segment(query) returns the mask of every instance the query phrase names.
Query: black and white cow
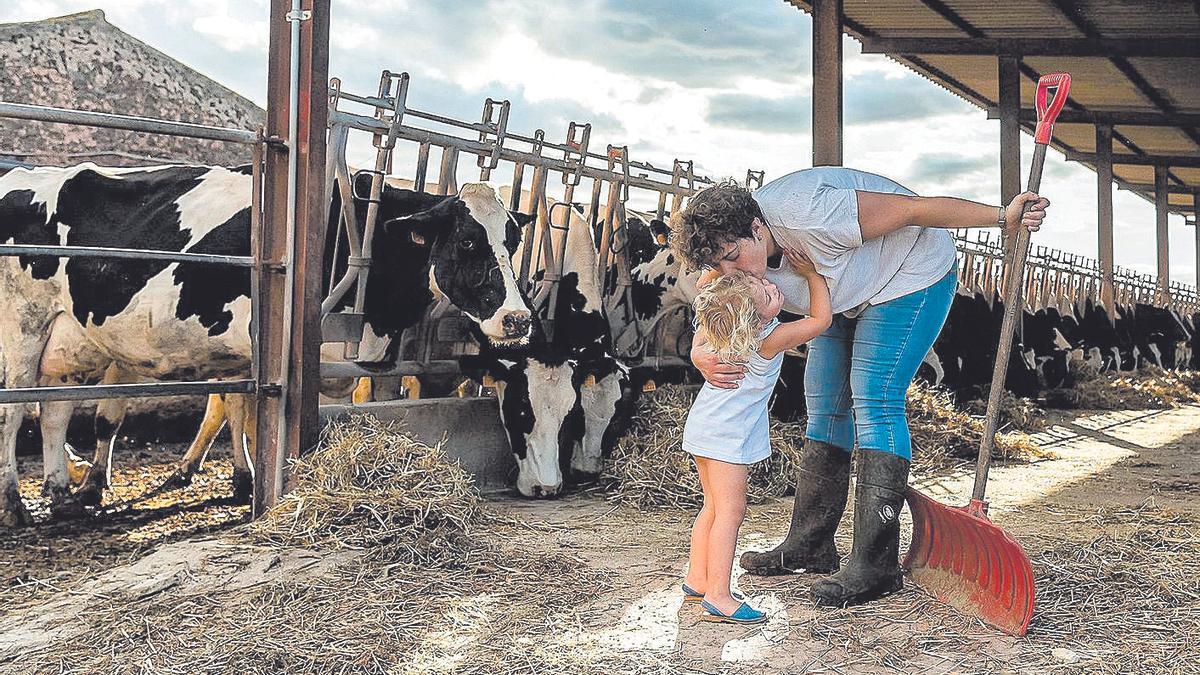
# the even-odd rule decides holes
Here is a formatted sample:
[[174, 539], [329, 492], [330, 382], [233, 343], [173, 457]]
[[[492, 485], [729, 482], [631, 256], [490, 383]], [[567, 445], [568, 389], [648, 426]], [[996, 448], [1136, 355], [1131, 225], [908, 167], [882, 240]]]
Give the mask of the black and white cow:
[[[646, 341], [657, 331], [659, 340], [671, 351], [680, 351], [675, 343], [687, 336], [678, 334], [687, 324], [685, 308], [689, 308], [697, 292], [696, 285], [700, 272], [685, 272], [677, 257], [665, 244], [665, 225], [648, 214], [628, 211], [626, 221], [628, 261], [630, 268], [630, 292], [626, 294], [612, 282], [608, 284], [610, 292], [605, 301], [616, 351], [620, 354], [640, 353], [639, 340]], [[673, 318], [681, 319], [670, 326], [662, 326]]]
[[[249, 370], [250, 274], [246, 268], [230, 269], [200, 263], [11, 257], [0, 260], [0, 297], [8, 309], [0, 318], [0, 349], [6, 388], [96, 381], [113, 367], [132, 376], [162, 380], [243, 377]], [[249, 256], [250, 252], [250, 175], [217, 167], [177, 166], [128, 169], [101, 168], [90, 163], [68, 168], [17, 169], [0, 178], [0, 241], [29, 244], [58, 244], [149, 249]], [[467, 184], [456, 196], [442, 197], [389, 189], [384, 192], [367, 302], [383, 312], [373, 318], [374, 331], [387, 335], [402, 326], [387, 308], [442, 292], [476, 322], [481, 336], [502, 344], [527, 339], [530, 314], [517, 288], [504, 244], [519, 229], [488, 184]], [[70, 492], [62, 447], [71, 403], [41, 404], [45, 482], [54, 513], [78, 513], [79, 499]], [[0, 405], [0, 526], [17, 526], [31, 522], [17, 490], [15, 447], [17, 432], [29, 404]]]
[[[628, 370], [614, 357], [597, 268], [597, 248], [587, 220], [573, 210], [567, 229], [552, 228], [553, 242], [566, 237], [562, 274], [557, 290], [553, 323], [548, 321], [549, 302], [535, 319], [529, 342], [516, 346], [482, 342], [479, 355], [462, 357], [463, 372], [481, 380], [487, 375], [495, 381], [501, 416], [518, 466], [517, 489], [526, 497], [549, 497], [558, 494], [564, 482], [563, 465], [582, 478], [593, 477], [600, 472], [602, 459], [621, 432], [629, 404]], [[543, 283], [543, 271], [535, 273], [531, 293], [536, 293]], [[522, 247], [532, 243], [525, 241], [511, 248], [514, 261], [521, 259]]]

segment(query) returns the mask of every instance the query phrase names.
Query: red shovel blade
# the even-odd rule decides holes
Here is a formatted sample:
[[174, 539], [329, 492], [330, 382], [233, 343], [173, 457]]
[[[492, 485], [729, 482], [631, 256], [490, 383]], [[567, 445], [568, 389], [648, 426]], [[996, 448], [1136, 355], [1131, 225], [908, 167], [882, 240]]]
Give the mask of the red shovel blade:
[[912, 542], [902, 564], [916, 585], [936, 598], [1009, 634], [1020, 636], [1026, 634], [1033, 612], [1034, 596], [1033, 573], [1029, 559], [1018, 542], [986, 517], [984, 502], [973, 500], [968, 506], [955, 508], [941, 504], [909, 487], [905, 495], [914, 520]]

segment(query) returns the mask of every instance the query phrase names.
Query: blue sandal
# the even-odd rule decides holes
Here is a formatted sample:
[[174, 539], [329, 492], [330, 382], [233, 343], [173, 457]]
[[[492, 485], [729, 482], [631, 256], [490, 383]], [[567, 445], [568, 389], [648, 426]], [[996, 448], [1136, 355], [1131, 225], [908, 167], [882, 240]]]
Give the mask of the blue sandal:
[[[684, 596], [684, 602], [686, 603], [691, 602], [698, 603], [703, 600], [704, 594], [693, 589], [685, 583], [680, 585]], [[732, 590], [731, 595], [735, 600], [744, 601], [744, 596], [740, 593]]]
[[706, 611], [701, 620], [712, 622], [748, 625], [761, 623], [767, 620], [766, 613], [755, 609], [743, 602], [733, 614], [726, 615], [706, 601], [701, 601], [701, 607]]

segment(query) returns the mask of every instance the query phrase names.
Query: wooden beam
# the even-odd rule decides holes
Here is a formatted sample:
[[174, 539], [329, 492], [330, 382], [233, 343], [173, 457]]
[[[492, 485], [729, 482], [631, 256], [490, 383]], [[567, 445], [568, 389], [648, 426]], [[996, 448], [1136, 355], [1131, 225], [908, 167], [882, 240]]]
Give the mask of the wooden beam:
[[[1104, 123], [1127, 126], [1176, 127], [1200, 127], [1200, 114], [1188, 114], [1184, 113], [1170, 114], [1159, 112], [1103, 110], [1088, 109], [1090, 110], [1061, 110], [1056, 123], [1074, 123], [1085, 124]], [[1024, 122], [1036, 122], [1037, 118], [1036, 109], [1024, 108], [1020, 112], [1020, 119]], [[1000, 115], [998, 107], [987, 107], [987, 119], [999, 119]]]
[[1170, 280], [1169, 259], [1169, 253], [1167, 188], [1167, 171], [1165, 166], [1155, 166], [1155, 179], [1156, 191], [1155, 198], [1157, 257], [1157, 277], [1159, 300], [1165, 302], [1169, 302], [1169, 284]]
[[1019, 56], [1133, 57], [1176, 58], [1198, 58], [1197, 44], [1193, 38], [1166, 38], [1158, 36], [1131, 38], [1050, 38], [910, 37], [875, 37], [862, 39], [862, 53], [879, 54], [951, 55], [992, 55], [1007, 54]]
[[842, 44], [843, 8], [842, 0], [813, 0], [812, 111], [813, 166], [840, 166], [843, 162], [843, 95]]
[[[1200, 168], [1200, 155], [1147, 155], [1113, 154], [1113, 164], [1172, 167], [1183, 168]], [[1098, 161], [1096, 153], [1078, 152], [1066, 152], [1066, 160], [1071, 161], [1084, 162], [1092, 164]]]
[[1101, 300], [1109, 315], [1110, 321], [1114, 321], [1116, 309], [1114, 298], [1113, 265], [1113, 200], [1112, 189], [1113, 177], [1111, 157], [1112, 153], [1112, 126], [1100, 124], [1095, 127], [1097, 154], [1100, 160], [1096, 165], [1098, 196], [1097, 206], [1098, 224], [1098, 256], [1102, 276], [1101, 291]]
[[[1156, 189], [1156, 185], [1151, 183], [1130, 183], [1122, 181], [1116, 181], [1119, 189], [1131, 191], [1148, 192], [1154, 192]], [[1193, 194], [1200, 186], [1176, 185], [1168, 185], [1167, 190], [1169, 194]]]

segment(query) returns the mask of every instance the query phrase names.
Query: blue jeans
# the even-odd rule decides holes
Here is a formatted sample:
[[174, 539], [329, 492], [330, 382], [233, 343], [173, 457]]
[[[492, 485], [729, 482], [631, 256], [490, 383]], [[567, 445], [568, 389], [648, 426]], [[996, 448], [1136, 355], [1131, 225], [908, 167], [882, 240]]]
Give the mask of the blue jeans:
[[906, 391], [920, 364], [937, 337], [947, 317], [957, 284], [956, 267], [943, 278], [928, 288], [864, 309], [855, 319], [836, 314], [829, 329], [809, 343], [804, 383], [808, 415], [806, 434], [808, 438], [832, 444], [849, 451], [856, 445], [861, 448], [887, 452], [911, 459], [911, 440], [906, 417]]

